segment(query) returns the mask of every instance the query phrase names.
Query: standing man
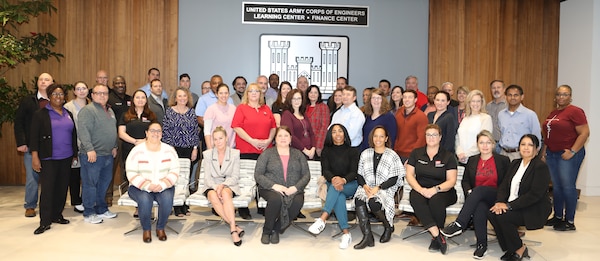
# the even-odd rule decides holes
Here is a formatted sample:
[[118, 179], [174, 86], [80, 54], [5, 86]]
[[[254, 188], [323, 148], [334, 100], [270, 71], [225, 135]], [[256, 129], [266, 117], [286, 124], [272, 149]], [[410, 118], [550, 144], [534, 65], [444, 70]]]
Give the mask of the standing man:
[[199, 100], [199, 95], [194, 92], [191, 91], [191, 78], [188, 73], [184, 73], [179, 76], [179, 85], [188, 89], [192, 95], [193, 99], [193, 108], [195, 108], [198, 100]]
[[[201, 128], [205, 127], [204, 126], [204, 122], [203, 117], [208, 107], [213, 104], [217, 102], [218, 98], [217, 97], [217, 87], [223, 83], [222, 77], [219, 75], [213, 75], [210, 81], [211, 91], [201, 96], [195, 109], [196, 114], [198, 123]], [[227, 100], [229, 104], [233, 104], [231, 97]]]
[[405, 81], [405, 85], [407, 90], [414, 90], [417, 94], [417, 99], [416, 106], [417, 108], [421, 108], [424, 106], [423, 105], [427, 104], [427, 96], [419, 90], [418, 85], [418, 79], [415, 75], [410, 75], [406, 77]]
[[[493, 99], [486, 105], [486, 109], [492, 118], [493, 126], [493, 134], [495, 141], [496, 139], [496, 144], [500, 144], [499, 143], [501, 132], [498, 123], [498, 116], [499, 112], [507, 108], [506, 98], [504, 93], [505, 89], [504, 82], [501, 80], [493, 80], [490, 84], [490, 89]], [[501, 152], [497, 150], [498, 153]]]
[[39, 173], [35, 172], [32, 167], [32, 156], [29, 147], [32, 117], [35, 111], [46, 106], [49, 102], [48, 96], [46, 90], [54, 81], [51, 75], [47, 73], [43, 73], [39, 75], [37, 82], [37, 93], [24, 97], [20, 102], [16, 112], [14, 124], [14, 133], [18, 152], [24, 153], [24, 164], [26, 173], [25, 202], [24, 206], [25, 210], [25, 217], [35, 217], [38, 200], [38, 195]]
[[[152, 68], [148, 70], [147, 83], [147, 84], [139, 88], [142, 90], [146, 93], [147, 97], [150, 97], [151, 82], [156, 79], [160, 79], [160, 71], [156, 68]], [[168, 95], [166, 91], [163, 88], [162, 92], [162, 96], [167, 99], [168, 99]]]
[[247, 85], [247, 80], [242, 76], [238, 76], [232, 81], [232, 86], [234, 90], [233, 95], [232, 93], [230, 97], [231, 97], [233, 101], [235, 106], [238, 106], [240, 103]]
[[384, 79], [383, 79], [379, 81], [379, 83], [378, 88], [382, 90], [385, 96], [388, 97], [390, 93], [389, 93], [391, 88], [391, 84], [388, 80]]
[[276, 74], [274, 73], [269, 76], [269, 84], [270, 88], [268, 88], [265, 95], [266, 99], [269, 99], [275, 101], [277, 98], [277, 96], [279, 88], [279, 76]]
[[[336, 83], [336, 90], [341, 89], [339, 90], [343, 90], [348, 84], [348, 82], [347, 78], [343, 77], [338, 77]], [[334, 100], [334, 99], [333, 95], [334, 94], [330, 95], [327, 101], [327, 104], [329, 108], [332, 108], [336, 106], [333, 106]]]
[[157, 121], [162, 125], [166, 109], [166, 106], [168, 106], [168, 102], [167, 98], [163, 96], [163, 89], [161, 81], [159, 79], [155, 79], [151, 81], [151, 92], [148, 98], [148, 103], [149, 109], [155, 113], [157, 117]]
[[412, 151], [417, 148], [425, 146], [426, 142], [424, 132], [425, 134], [425, 129], [428, 124], [427, 116], [420, 110], [416, 106], [417, 99], [418, 99], [416, 91], [409, 89], [402, 94], [402, 99], [403, 105], [395, 115], [397, 126], [397, 137], [403, 137], [396, 139], [393, 148], [401, 159], [403, 164], [407, 161]]
[[[118, 122], [121, 118], [124, 113], [128, 110], [131, 105], [132, 97], [126, 93], [126, 81], [124, 77], [119, 75], [113, 78], [113, 86], [109, 93], [108, 103], [113, 111]], [[106, 193], [106, 201], [108, 206], [112, 206], [113, 195], [114, 178], [116, 177], [116, 173], [117, 167], [122, 166], [121, 173], [124, 173], [124, 166], [122, 165], [120, 153], [115, 159], [113, 166], [113, 177]], [[121, 141], [119, 138], [118, 143], [120, 148]], [[115, 128], [119, 128], [116, 125]]]
[[112, 173], [113, 161], [117, 154], [117, 135], [115, 114], [108, 104], [109, 90], [106, 85], [96, 84], [92, 90], [92, 102], [82, 108], [78, 115], [78, 133], [81, 144], [79, 154], [79, 159], [81, 163], [82, 195], [84, 210], [84, 220], [89, 223], [96, 224], [103, 222], [103, 218], [114, 218], [118, 215], [109, 210], [104, 198], [107, 190], [112, 179]]
[[450, 106], [455, 107], [459, 106], [459, 102], [453, 98], [454, 96], [454, 90], [453, 88], [454, 86], [452, 82], [445, 82], [441, 85], [441, 89], [449, 93], [451, 98], [450, 102]]
[[526, 134], [534, 134], [541, 141], [541, 129], [539, 120], [536, 113], [522, 105], [522, 101], [524, 96], [522, 87], [517, 85], [511, 85], [506, 88], [505, 93], [508, 103], [508, 107], [498, 113], [498, 123], [501, 135], [499, 143], [501, 150], [500, 154], [507, 156], [512, 160], [520, 158], [519, 149], [519, 142], [521, 137]]
[[265, 99], [265, 103], [270, 109], [275, 100], [275, 99], [268, 98], [266, 94], [268, 89], [269, 89], [267, 76], [261, 75], [257, 77], [256, 82], [256, 83], [260, 86], [263, 97]]
[[364, 124], [365, 120], [364, 114], [361, 111], [357, 106], [355, 102], [356, 98], [356, 89], [351, 86], [346, 86], [343, 90], [342, 101], [343, 105], [339, 110], [334, 113], [330, 126], [336, 123], [343, 125], [347, 129], [351, 142], [351, 147], [358, 147], [361, 143], [363, 138], [362, 135], [362, 128]]
[[101, 84], [106, 86], [109, 87], [108, 82], [108, 73], [104, 70], [99, 70], [96, 75], [96, 80], [94, 81], [98, 84]]
[[302, 93], [305, 93], [309, 86], [309, 83], [307, 77], [303, 76], [299, 76], [297, 80], [297, 84], [296, 88], [302, 91]]

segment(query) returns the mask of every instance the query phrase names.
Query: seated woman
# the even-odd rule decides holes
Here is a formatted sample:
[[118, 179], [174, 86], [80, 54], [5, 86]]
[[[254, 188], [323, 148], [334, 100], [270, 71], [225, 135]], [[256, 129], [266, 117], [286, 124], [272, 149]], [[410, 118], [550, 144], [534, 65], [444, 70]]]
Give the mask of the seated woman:
[[201, 190], [211, 203], [213, 208], [220, 217], [229, 224], [232, 238], [234, 245], [239, 246], [243, 243], [241, 239], [245, 231], [235, 224], [235, 211], [232, 199], [235, 195], [240, 195], [241, 193], [238, 185], [240, 165], [240, 154], [239, 150], [228, 147], [227, 132], [222, 126], [217, 126], [212, 133], [212, 142], [213, 148], [203, 152], [203, 164], [205, 173], [204, 177], [205, 185]]
[[506, 252], [500, 260], [520, 260], [524, 257], [529, 258], [527, 247], [523, 243], [519, 236], [518, 227], [523, 226], [530, 230], [542, 228], [551, 211], [551, 205], [548, 192], [550, 180], [549, 167], [536, 155], [539, 145], [539, 139], [534, 134], [526, 134], [519, 140], [519, 150], [521, 159], [512, 160], [505, 178], [499, 187], [495, 205], [491, 207], [488, 215], [496, 233], [501, 249]]
[[255, 168], [255, 180], [258, 186], [259, 195], [267, 201], [267, 205], [265, 211], [265, 221], [261, 239], [261, 243], [266, 244], [270, 243], [275, 244], [279, 243], [279, 234], [283, 232], [291, 223], [292, 219], [299, 215], [304, 202], [304, 189], [307, 185], [310, 179], [310, 175], [307, 161], [303, 153], [296, 149], [290, 147], [291, 141], [291, 131], [286, 126], [282, 126], [276, 129], [275, 138], [275, 146], [267, 149], [258, 157]]
[[429, 124], [426, 128], [426, 146], [413, 150], [408, 160], [406, 168], [406, 180], [412, 188], [410, 192], [410, 203], [414, 210], [415, 215], [417, 216], [423, 225], [432, 235], [432, 239], [429, 247], [429, 251], [440, 251], [444, 255], [447, 250], [447, 245], [444, 237], [440, 233], [440, 229], [444, 227], [444, 223], [446, 218], [446, 207], [454, 204], [457, 200], [456, 190], [454, 188], [457, 177], [457, 161], [453, 153], [446, 150], [440, 145], [442, 138], [442, 131], [438, 125], [434, 124]]
[[158, 202], [158, 218], [156, 226], [156, 234], [160, 241], [166, 241], [167, 237], [164, 229], [173, 204], [173, 199], [175, 190], [174, 186], [178, 178], [179, 172], [179, 159], [174, 148], [167, 144], [161, 142], [162, 134], [162, 128], [160, 124], [155, 122], [149, 125], [146, 135], [146, 141], [134, 147], [129, 154], [126, 160], [126, 171], [130, 186], [128, 192], [131, 198], [137, 202], [138, 206], [139, 217], [143, 231], [143, 241], [149, 244], [152, 240], [151, 235], [151, 213], [154, 201]]
[[476, 141], [480, 154], [474, 155], [469, 158], [465, 167], [462, 182], [462, 187], [465, 194], [465, 202], [456, 220], [440, 232], [445, 236], [450, 237], [461, 234], [467, 227], [472, 217], [477, 243], [477, 247], [473, 255], [474, 258], [479, 259], [483, 258], [487, 251], [487, 214], [490, 208], [494, 205], [496, 198], [498, 185], [502, 183], [510, 161], [508, 157], [494, 153], [495, 143], [492, 133], [486, 130], [482, 130], [477, 136]]
[[321, 216], [309, 227], [309, 231], [314, 234], [320, 234], [324, 229], [326, 224], [325, 222], [334, 210], [340, 228], [343, 232], [342, 238], [339, 246], [342, 250], [346, 248], [352, 243], [352, 239], [349, 229], [347, 212], [346, 207], [346, 199], [351, 197], [355, 194], [358, 184], [356, 180], [357, 174], [359, 154], [357, 149], [351, 147], [351, 140], [344, 126], [340, 124], [333, 124], [326, 134], [321, 160], [321, 166], [322, 174], [327, 181], [327, 195]]
[[384, 231], [380, 239], [380, 243], [384, 243], [389, 241], [394, 230], [393, 226], [394, 208], [395, 204], [394, 199], [394, 195], [398, 187], [402, 185], [402, 179], [405, 175], [405, 170], [399, 157], [393, 150], [389, 148], [390, 144], [389, 136], [387, 130], [382, 126], [376, 126], [369, 135], [369, 141], [370, 147], [361, 153], [358, 166], [358, 174], [357, 178], [359, 186], [355, 194], [355, 203], [356, 213], [363, 236], [362, 240], [353, 248], [358, 249], [363, 249], [368, 246], [370, 247], [374, 246], [374, 240], [369, 220], [368, 209], [384, 224]]

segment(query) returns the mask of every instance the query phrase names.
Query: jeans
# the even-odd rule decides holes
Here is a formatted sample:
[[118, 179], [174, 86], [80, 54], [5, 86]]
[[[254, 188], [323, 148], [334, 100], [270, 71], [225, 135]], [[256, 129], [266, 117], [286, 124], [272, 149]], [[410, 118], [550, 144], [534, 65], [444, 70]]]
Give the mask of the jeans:
[[333, 209], [335, 213], [340, 229], [346, 229], [350, 227], [348, 224], [348, 219], [346, 205], [346, 199], [353, 196], [357, 190], [358, 184], [356, 180], [345, 183], [342, 191], [338, 191], [333, 187], [331, 182], [327, 182], [327, 193], [324, 208], [323, 206], [323, 211], [331, 214]]
[[563, 151], [556, 152], [546, 151], [546, 162], [549, 168], [552, 181], [553, 196], [554, 212], [554, 216], [560, 218], [565, 217], [566, 221], [574, 222], [574, 219], [578, 197], [576, 187], [576, 182], [581, 164], [585, 156], [585, 149], [583, 148], [578, 152], [569, 160], [564, 160], [560, 157]]
[[169, 188], [161, 192], [151, 192], [143, 191], [131, 185], [128, 190], [129, 195], [138, 205], [139, 218], [144, 231], [151, 230], [151, 213], [154, 201], [158, 202], [158, 218], [156, 228], [158, 230], [163, 230], [165, 227], [172, 208], [173, 207], [174, 187]]
[[79, 154], [79, 158], [81, 166], [82, 194], [82, 197], [84, 209], [84, 217], [85, 217], [95, 214], [102, 214], [109, 210], [105, 199], [106, 192], [112, 179], [112, 173], [113, 159], [112, 155], [98, 156], [96, 162], [92, 163], [88, 162], [88, 158], [87, 154]]
[[29, 151], [24, 153], [24, 162], [26, 174], [25, 198], [24, 208], [30, 208], [34, 209], [37, 207], [38, 199], [38, 194], [39, 174], [32, 169], [32, 156]]

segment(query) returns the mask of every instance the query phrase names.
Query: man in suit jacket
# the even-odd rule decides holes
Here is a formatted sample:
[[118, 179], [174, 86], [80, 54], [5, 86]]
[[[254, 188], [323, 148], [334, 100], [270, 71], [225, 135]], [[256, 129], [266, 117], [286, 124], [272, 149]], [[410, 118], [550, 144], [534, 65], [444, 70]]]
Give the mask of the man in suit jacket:
[[164, 116], [165, 115], [166, 107], [168, 106], [168, 102], [166, 98], [162, 96], [163, 90], [162, 84], [159, 79], [155, 79], [150, 82], [151, 88], [151, 92], [149, 97], [148, 95], [148, 103], [149, 109], [155, 113], [157, 117], [157, 121], [162, 125]]

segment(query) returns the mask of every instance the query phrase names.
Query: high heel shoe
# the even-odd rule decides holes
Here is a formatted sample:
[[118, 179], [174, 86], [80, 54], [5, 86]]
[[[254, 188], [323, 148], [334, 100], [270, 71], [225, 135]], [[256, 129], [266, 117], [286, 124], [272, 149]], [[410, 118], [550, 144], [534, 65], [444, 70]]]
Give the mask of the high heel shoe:
[[236, 224], [236, 229], [240, 229], [242, 230], [238, 232], [238, 235], [241, 239], [245, 234], [245, 230], [244, 230], [240, 227], [237, 225]]
[[231, 231], [230, 233], [232, 236], [235, 232], [236, 233], [239, 235], [237, 236], [241, 238], [240, 239], [239, 241], [233, 241], [233, 243], [234, 245], [239, 247], [240, 246], [242, 245], [242, 241], [241, 237], [238, 232], [236, 231]]
[[530, 259], [530, 257], [528, 253], [528, 249], [526, 246], [525, 249], [522, 255], [520, 255], [516, 253], [513, 254], [509, 260], [514, 261], [520, 261], [524, 258], [526, 258]]

